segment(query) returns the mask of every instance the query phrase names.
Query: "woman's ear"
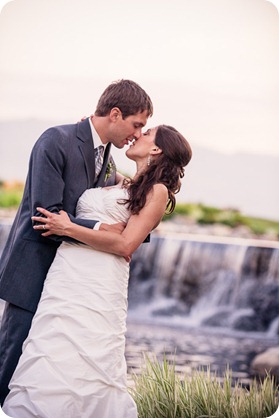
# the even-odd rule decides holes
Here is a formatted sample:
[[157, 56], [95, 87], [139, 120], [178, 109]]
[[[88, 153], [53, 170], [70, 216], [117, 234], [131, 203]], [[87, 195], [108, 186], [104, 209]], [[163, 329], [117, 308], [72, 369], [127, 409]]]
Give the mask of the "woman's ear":
[[155, 146], [154, 146], [150, 152], [150, 155], [154, 155], [152, 156], [158, 155], [162, 153], [162, 151], [159, 147]]

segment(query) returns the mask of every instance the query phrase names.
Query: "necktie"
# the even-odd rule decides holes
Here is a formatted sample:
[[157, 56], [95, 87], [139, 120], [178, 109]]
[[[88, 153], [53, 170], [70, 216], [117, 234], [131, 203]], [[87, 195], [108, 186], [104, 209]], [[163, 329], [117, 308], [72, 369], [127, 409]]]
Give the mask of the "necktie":
[[98, 176], [102, 168], [103, 163], [104, 151], [104, 146], [101, 145], [95, 149], [95, 173], [96, 177]]

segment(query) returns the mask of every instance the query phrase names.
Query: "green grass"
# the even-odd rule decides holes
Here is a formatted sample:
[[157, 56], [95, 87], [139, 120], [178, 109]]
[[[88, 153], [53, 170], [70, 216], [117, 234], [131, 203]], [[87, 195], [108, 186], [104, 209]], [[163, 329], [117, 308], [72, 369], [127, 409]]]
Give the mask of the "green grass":
[[[192, 219], [199, 224], [203, 225], [218, 224], [223, 224], [233, 228], [235, 228], [242, 225], [248, 227], [253, 234], [261, 235], [267, 232], [274, 232], [279, 239], [279, 222], [252, 217], [244, 216], [236, 209], [231, 208], [227, 209], [222, 209], [201, 204], [196, 204], [192, 203], [190, 204], [177, 204], [174, 213], [170, 215], [166, 215], [162, 220], [169, 220], [173, 218], [177, 215], [188, 217]], [[0, 180], [0, 208], [17, 208], [19, 205], [22, 198], [23, 190], [23, 184], [19, 183], [15, 183], [13, 187], [9, 186]]]
[[2, 189], [4, 188], [0, 187], [0, 208], [17, 208], [21, 201], [23, 192], [24, 191], [15, 189], [10, 190]]
[[241, 386], [239, 381], [232, 383], [232, 373], [228, 370], [222, 378], [218, 378], [216, 374], [212, 374], [209, 368], [205, 370], [193, 370], [190, 376], [182, 375], [175, 372], [175, 362], [168, 362], [165, 357], [161, 363], [156, 358], [152, 360], [146, 355], [144, 365], [140, 374], [134, 376], [135, 387], [130, 390], [138, 408], [139, 418], [203, 418], [208, 417], [213, 418], [264, 418], [269, 417], [277, 410], [279, 401], [279, 390], [273, 377], [267, 375], [261, 382], [254, 379], [251, 383], [249, 390]]
[[275, 221], [253, 217], [245, 216], [236, 209], [230, 208], [226, 209], [222, 209], [201, 204], [177, 204], [175, 210], [172, 215], [166, 215], [163, 220], [167, 220], [173, 218], [177, 215], [184, 216], [192, 219], [199, 224], [203, 225], [220, 224], [226, 225], [232, 228], [235, 228], [239, 226], [247, 226], [251, 232], [258, 235], [261, 235], [267, 232], [274, 232], [279, 239], [279, 221]]

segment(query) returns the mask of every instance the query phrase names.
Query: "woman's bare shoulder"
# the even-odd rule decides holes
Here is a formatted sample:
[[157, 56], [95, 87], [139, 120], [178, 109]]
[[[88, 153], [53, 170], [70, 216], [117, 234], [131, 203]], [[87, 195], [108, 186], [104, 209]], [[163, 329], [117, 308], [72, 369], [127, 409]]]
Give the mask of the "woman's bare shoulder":
[[153, 189], [155, 193], [166, 194], [168, 194], [168, 190], [166, 186], [162, 183], [156, 183], [155, 185], [154, 183]]
[[149, 194], [149, 198], [150, 200], [157, 199], [167, 200], [168, 198], [168, 190], [166, 186], [164, 184], [160, 183], [157, 183], [153, 185], [153, 186], [150, 193]]

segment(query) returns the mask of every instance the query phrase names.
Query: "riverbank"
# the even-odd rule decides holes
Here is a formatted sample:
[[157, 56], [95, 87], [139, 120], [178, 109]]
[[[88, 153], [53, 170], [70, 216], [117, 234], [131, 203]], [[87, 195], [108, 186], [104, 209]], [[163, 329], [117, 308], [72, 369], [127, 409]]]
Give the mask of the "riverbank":
[[[146, 321], [145, 311], [149, 302], [145, 295], [142, 299], [144, 302], [143, 309], [138, 311], [136, 317], [141, 321], [135, 321], [135, 317], [129, 315], [127, 338], [127, 348], [126, 353], [129, 373], [140, 371], [143, 353], [154, 353], [161, 356], [165, 353], [172, 358], [175, 353], [177, 369], [185, 372], [194, 367], [206, 367], [210, 365], [212, 371], [224, 372], [227, 365], [231, 366], [234, 379], [242, 378], [244, 383], [248, 385], [252, 376], [251, 363], [256, 356], [270, 348], [279, 345], [279, 338], [271, 335], [258, 333], [243, 332], [242, 334], [230, 329], [226, 331], [215, 326], [209, 329], [200, 326], [190, 327], [180, 327], [175, 321], [176, 316], [172, 317], [173, 307], [164, 302], [163, 311], [161, 306], [157, 307], [157, 320], [159, 311], [168, 322], [168, 324], [158, 323], [154, 321]], [[268, 240], [244, 233], [239, 236], [230, 233], [230, 229], [220, 225], [200, 226], [181, 221], [180, 223], [170, 221], [162, 222], [152, 234], [154, 238], [151, 243], [150, 249], [158, 236], [178, 237], [187, 241], [189, 248], [192, 241], [204, 243], [211, 242], [250, 245], [257, 247], [266, 246], [272, 248], [279, 248], [279, 240]], [[0, 224], [2, 224], [2, 235], [3, 241], [15, 216], [16, 210], [0, 210]], [[158, 258], [164, 265], [164, 271], [177, 264], [175, 260], [165, 263], [174, 250], [173, 246], [167, 249], [167, 253]], [[222, 283], [216, 283], [218, 292], [213, 292], [211, 296], [207, 296], [202, 305], [204, 313], [206, 309], [206, 304], [214, 301], [215, 296], [222, 290]], [[223, 260], [226, 254], [215, 254], [211, 250], [209, 260]], [[240, 267], [240, 259], [234, 251], [231, 257], [234, 269], [236, 269], [237, 260]], [[252, 321], [250, 312], [243, 313], [243, 320], [246, 325]], [[219, 318], [222, 323], [229, 312], [221, 309]], [[202, 258], [205, 266], [206, 257], [198, 256], [197, 262], [199, 266]], [[141, 294], [138, 288], [136, 294], [137, 301], [141, 300]], [[149, 260], [144, 256], [144, 264], [146, 269]], [[223, 281], [224, 289], [228, 288], [229, 282]], [[194, 257], [190, 256], [191, 262], [190, 266], [194, 266]], [[180, 304], [174, 301], [172, 305], [179, 308]], [[155, 261], [152, 255], [151, 262], [154, 267]], [[133, 298], [130, 297], [130, 305], [133, 306]], [[148, 285], [148, 281], [144, 280], [143, 286]], [[160, 280], [161, 286], [164, 282], [161, 276]], [[189, 266], [182, 269], [188, 272]], [[182, 260], [181, 253], [178, 259]], [[198, 275], [199, 280], [203, 275]], [[169, 310], [170, 316], [166, 317]], [[193, 250], [197, 248], [195, 243]], [[166, 290], [170, 284], [166, 284]], [[218, 319], [214, 316], [214, 322]], [[264, 293], [262, 289], [261, 298]]]
[[235, 238], [250, 239], [258, 241], [270, 241], [279, 242], [278, 233], [273, 229], [268, 229], [263, 233], [253, 233], [250, 228], [244, 225], [240, 225], [235, 227], [231, 227], [227, 225], [219, 223], [205, 224], [201, 224], [197, 222], [192, 218], [184, 215], [176, 215], [169, 220], [166, 220], [160, 223], [156, 230], [160, 235], [173, 233], [180, 234], [189, 234], [198, 236], [206, 236], [228, 238]]
[[130, 385], [132, 382], [132, 375], [140, 373], [141, 368], [143, 364], [143, 355], [146, 354], [151, 358], [155, 355], [158, 359], [162, 360], [165, 354], [167, 359], [171, 361], [175, 360], [175, 368], [177, 372], [189, 375], [192, 370], [209, 368], [213, 373], [217, 373], [220, 376], [224, 375], [227, 369], [231, 368], [233, 381], [240, 380], [243, 386], [249, 386], [250, 383], [254, 376], [251, 364], [255, 356], [272, 347], [278, 346], [279, 342], [279, 338], [258, 333], [237, 332], [230, 330], [214, 328], [173, 326], [161, 324], [149, 321], [144, 321], [140, 318], [136, 319], [131, 312], [128, 315], [126, 341], [126, 355]]
[[[256, 234], [251, 232], [248, 227], [242, 225], [234, 228], [222, 224], [202, 225], [196, 222], [192, 219], [186, 216], [176, 215], [173, 219], [162, 221], [157, 228], [152, 232], [161, 235], [167, 235], [172, 234], [196, 236], [198, 240], [210, 240], [214, 237], [219, 240], [230, 238], [255, 240], [258, 245], [267, 245], [268, 242], [274, 242], [279, 244], [279, 240], [277, 235], [273, 230], [265, 232], [264, 234]], [[0, 224], [12, 224], [17, 211], [17, 209], [9, 208], [0, 208]], [[266, 240], [266, 244], [262, 242]]]
[[[175, 324], [171, 325], [143, 319], [134, 316], [132, 311], [128, 312], [125, 356], [127, 361], [129, 386], [133, 386], [133, 375], [140, 373], [144, 364], [144, 355], [161, 360], [165, 357], [171, 362], [175, 362], [175, 372], [190, 375], [193, 370], [208, 369], [219, 376], [223, 376], [228, 368], [232, 371], [232, 381], [240, 381], [242, 386], [248, 387], [255, 376], [251, 367], [251, 363], [256, 356], [270, 348], [278, 346], [279, 342], [279, 337], [267, 335], [263, 333], [249, 333], [217, 328], [179, 326]], [[0, 299], [0, 322], [4, 305], [4, 301]]]

